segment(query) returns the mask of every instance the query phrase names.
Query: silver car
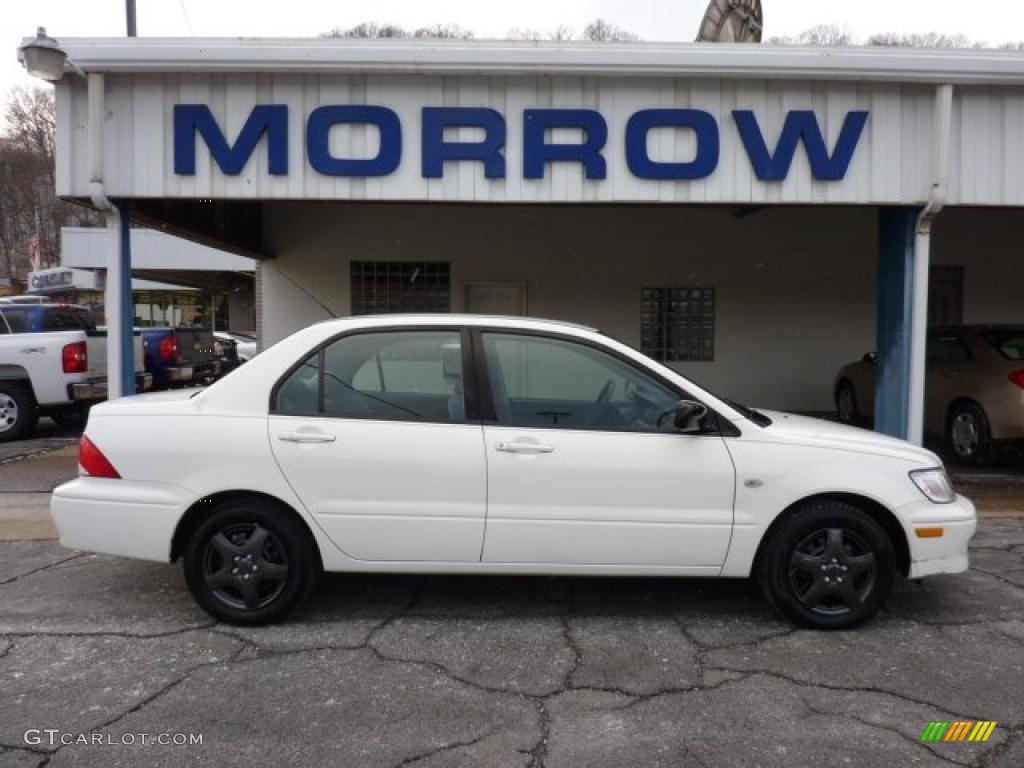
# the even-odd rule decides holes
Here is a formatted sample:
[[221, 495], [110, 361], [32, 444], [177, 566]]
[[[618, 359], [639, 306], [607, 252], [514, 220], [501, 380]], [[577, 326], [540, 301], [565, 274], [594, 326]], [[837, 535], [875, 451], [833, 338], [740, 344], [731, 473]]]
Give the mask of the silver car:
[[[951, 451], [961, 462], [978, 465], [990, 462], [999, 444], [1024, 441], [1024, 326], [973, 325], [935, 328], [928, 332], [925, 419], [926, 432], [944, 437]], [[862, 360], [846, 365], [838, 374], [834, 389], [837, 414], [842, 422], [853, 423], [871, 420], [875, 404], [876, 370], [874, 355], [868, 353]]]

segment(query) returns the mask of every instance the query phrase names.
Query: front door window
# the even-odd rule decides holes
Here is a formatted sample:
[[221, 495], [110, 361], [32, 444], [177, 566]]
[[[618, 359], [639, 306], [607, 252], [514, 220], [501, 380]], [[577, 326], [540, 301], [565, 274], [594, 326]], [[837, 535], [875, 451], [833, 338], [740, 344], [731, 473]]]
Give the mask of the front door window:
[[506, 333], [483, 333], [483, 341], [498, 424], [517, 427], [656, 432], [672, 432], [670, 415], [680, 397], [677, 393], [623, 360], [585, 344], [554, 338]]

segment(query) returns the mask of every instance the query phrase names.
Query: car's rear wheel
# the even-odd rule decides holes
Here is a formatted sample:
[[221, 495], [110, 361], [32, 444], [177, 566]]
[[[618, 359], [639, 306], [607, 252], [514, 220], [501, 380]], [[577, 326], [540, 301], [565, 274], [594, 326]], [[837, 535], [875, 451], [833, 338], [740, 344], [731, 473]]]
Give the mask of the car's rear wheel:
[[767, 543], [761, 562], [759, 577], [762, 588], [771, 603], [784, 614], [801, 625], [822, 629], [842, 629], [855, 626], [872, 617], [888, 598], [896, 572], [896, 560], [892, 544], [883, 528], [867, 514], [853, 505], [842, 501], [823, 500], [809, 503], [792, 511]]
[[950, 412], [947, 425], [947, 442], [950, 449], [959, 462], [970, 465], [983, 465], [992, 460], [993, 446], [988, 419], [983, 409], [975, 403], [965, 402], [954, 406]]
[[12, 441], [28, 437], [32, 434], [38, 420], [38, 412], [31, 396], [25, 387], [21, 383], [10, 381], [0, 381], [0, 443]]
[[836, 392], [836, 409], [839, 421], [845, 424], [855, 424], [860, 422], [860, 415], [855, 391], [853, 385], [848, 381], [844, 380], [838, 386]]
[[225, 502], [211, 511], [189, 536], [184, 552], [184, 568], [187, 583], [195, 599], [211, 616], [228, 623], [240, 625], [261, 625], [278, 620], [299, 604], [310, 591], [318, 570], [314, 544], [301, 523], [269, 501], [258, 499], [240, 499]]

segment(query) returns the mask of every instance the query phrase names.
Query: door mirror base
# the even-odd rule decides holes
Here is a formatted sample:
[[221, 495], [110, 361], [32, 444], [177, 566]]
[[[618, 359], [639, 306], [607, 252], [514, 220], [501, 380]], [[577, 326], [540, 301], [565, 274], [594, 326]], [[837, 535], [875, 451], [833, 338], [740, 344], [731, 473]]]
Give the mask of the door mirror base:
[[690, 400], [680, 400], [676, 405], [673, 415], [673, 425], [679, 434], [698, 434], [704, 431], [705, 427], [704, 422], [709, 412], [706, 406], [698, 402]]

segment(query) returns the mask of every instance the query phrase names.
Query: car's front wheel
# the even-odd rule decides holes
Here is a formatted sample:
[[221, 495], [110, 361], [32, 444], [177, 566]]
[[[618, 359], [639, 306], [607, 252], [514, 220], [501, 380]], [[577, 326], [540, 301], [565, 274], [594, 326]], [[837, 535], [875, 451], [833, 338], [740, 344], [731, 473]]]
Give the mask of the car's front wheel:
[[280, 619], [303, 600], [312, 586], [318, 570], [313, 543], [304, 527], [290, 515], [272, 503], [261, 499], [239, 499], [225, 502], [214, 508], [193, 531], [184, 549], [184, 571], [189, 588], [197, 602], [215, 618], [235, 625], [262, 625]]
[[891, 541], [880, 525], [866, 513], [849, 503], [832, 500], [822, 500], [806, 504], [792, 511], [768, 541], [762, 558], [759, 577], [762, 588], [770, 602], [789, 618], [805, 626], [822, 629], [842, 629], [855, 626], [872, 617], [888, 598], [896, 572], [896, 559]]

